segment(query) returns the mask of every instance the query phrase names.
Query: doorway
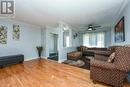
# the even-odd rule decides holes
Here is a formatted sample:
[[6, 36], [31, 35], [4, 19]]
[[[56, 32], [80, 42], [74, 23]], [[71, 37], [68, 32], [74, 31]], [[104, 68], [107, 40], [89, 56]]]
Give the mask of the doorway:
[[58, 34], [56, 34], [50, 33], [49, 36], [49, 55], [48, 59], [49, 59], [53, 60], [58, 61]]

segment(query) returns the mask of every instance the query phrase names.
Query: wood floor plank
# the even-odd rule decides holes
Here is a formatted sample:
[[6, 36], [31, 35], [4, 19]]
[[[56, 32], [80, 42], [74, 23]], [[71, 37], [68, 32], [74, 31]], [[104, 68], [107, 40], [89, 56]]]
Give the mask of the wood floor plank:
[[[111, 87], [111, 86], [101, 83], [96, 82], [96, 84], [93, 84], [92, 80], [90, 80], [90, 71], [85, 69], [78, 68], [73, 66], [71, 66], [64, 64], [60, 64], [56, 62], [48, 60], [40, 59], [42, 60], [36, 59], [35, 60], [27, 61], [22, 64], [19, 64], [6, 67], [2, 69], [0, 69], [0, 87]], [[130, 87], [130, 84], [126, 83], [125, 83], [123, 87]]]

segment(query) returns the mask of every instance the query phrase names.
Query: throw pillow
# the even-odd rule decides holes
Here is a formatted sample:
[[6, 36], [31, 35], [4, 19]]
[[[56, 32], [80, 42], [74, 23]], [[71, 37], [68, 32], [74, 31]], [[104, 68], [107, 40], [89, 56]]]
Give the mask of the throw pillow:
[[109, 57], [107, 61], [107, 62], [112, 63], [114, 61], [115, 57], [115, 52], [113, 52]]

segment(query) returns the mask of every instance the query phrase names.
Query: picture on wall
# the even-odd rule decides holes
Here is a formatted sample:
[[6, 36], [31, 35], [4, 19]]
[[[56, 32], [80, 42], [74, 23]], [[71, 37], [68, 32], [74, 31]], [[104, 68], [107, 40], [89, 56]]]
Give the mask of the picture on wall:
[[125, 40], [125, 36], [124, 23], [124, 17], [122, 17], [120, 21], [116, 24], [115, 29], [115, 42], [124, 42]]
[[19, 40], [20, 38], [20, 26], [18, 25], [13, 25], [13, 40]]
[[0, 44], [7, 44], [7, 27], [5, 26], [0, 26]]

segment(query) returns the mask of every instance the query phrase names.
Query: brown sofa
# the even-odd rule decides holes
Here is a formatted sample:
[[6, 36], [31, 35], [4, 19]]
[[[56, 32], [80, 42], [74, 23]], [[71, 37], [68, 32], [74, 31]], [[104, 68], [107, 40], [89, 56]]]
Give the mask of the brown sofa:
[[121, 46], [111, 46], [106, 49], [108, 50], [100, 51], [102, 50], [94, 51], [95, 57], [96, 58], [100, 60], [105, 60], [103, 61], [107, 60], [107, 59], [110, 55], [111, 54], [116, 51], [114, 50], [118, 47], [123, 47]]
[[81, 46], [77, 48], [78, 50], [78, 51], [82, 52], [83, 56], [95, 56], [95, 53], [99, 51], [106, 51], [108, 49], [106, 48], [102, 48], [90, 47], [92, 48], [84, 46]]
[[93, 57], [99, 60], [103, 60], [106, 61], [108, 57], [109, 57], [111, 53], [115, 52], [115, 48], [117, 47], [121, 47], [119, 46], [111, 46], [108, 48], [102, 48], [90, 47], [92, 48], [84, 46], [79, 46], [81, 47], [77, 47], [77, 51], [75, 51], [67, 53], [67, 59], [70, 60], [75, 60], [76, 61], [80, 59], [86, 62], [85, 60], [89, 61], [88, 60], [87, 58], [86, 60], [86, 57], [90, 57], [90, 55], [92, 59]]
[[108, 63], [107, 61], [97, 60], [96, 56], [95, 59], [92, 59], [90, 65], [91, 63], [90, 68], [90, 78], [95, 81], [98, 81], [103, 82], [107, 84], [109, 84], [116, 87], [122, 87], [124, 79], [126, 78], [127, 74], [130, 70], [130, 48], [128, 47], [116, 47], [115, 50], [115, 58], [113, 63]]

